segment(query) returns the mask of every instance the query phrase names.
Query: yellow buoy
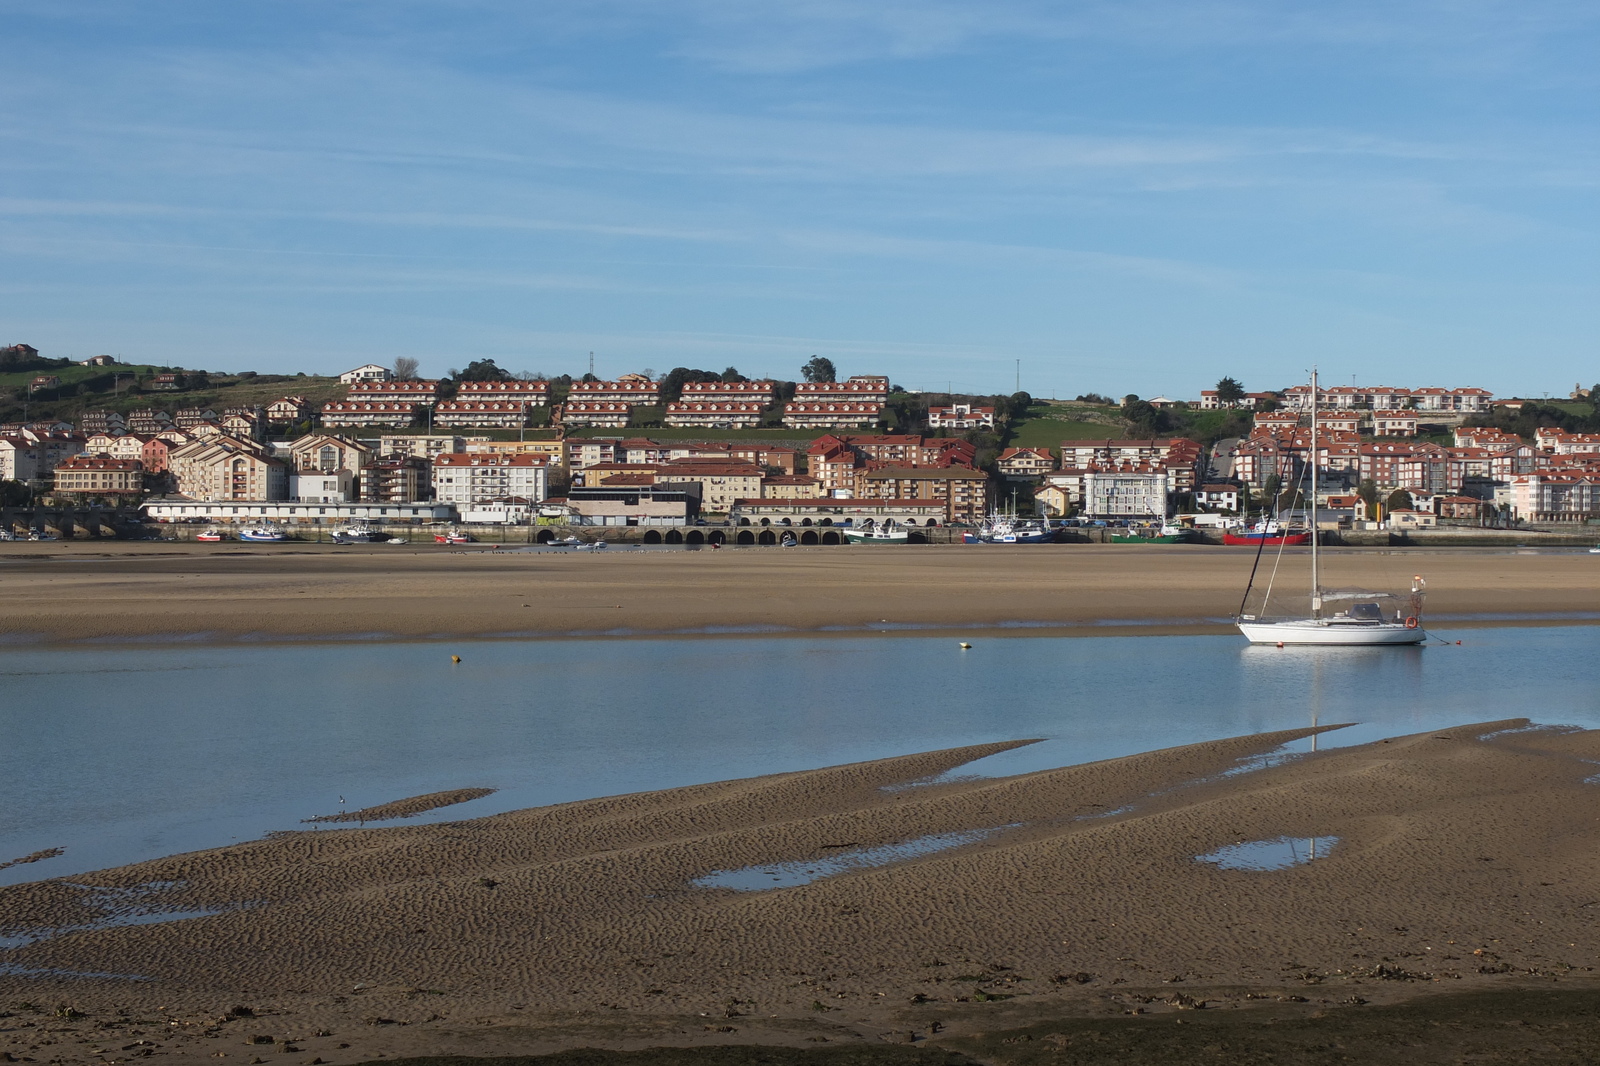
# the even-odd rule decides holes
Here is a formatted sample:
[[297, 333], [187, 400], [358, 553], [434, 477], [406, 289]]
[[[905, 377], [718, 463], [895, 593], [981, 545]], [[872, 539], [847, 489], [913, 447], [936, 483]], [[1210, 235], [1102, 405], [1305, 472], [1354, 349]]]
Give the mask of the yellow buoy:
[[462, 661], [460, 655], [452, 655], [451, 658], [453, 663], [459, 663]]

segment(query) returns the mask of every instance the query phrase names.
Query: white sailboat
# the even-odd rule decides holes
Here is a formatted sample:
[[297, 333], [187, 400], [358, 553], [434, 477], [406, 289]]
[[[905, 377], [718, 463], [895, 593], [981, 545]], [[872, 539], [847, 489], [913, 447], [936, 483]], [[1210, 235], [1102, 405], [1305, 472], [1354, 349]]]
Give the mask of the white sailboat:
[[1417, 645], [1428, 639], [1420, 619], [1424, 583], [1420, 577], [1414, 577], [1410, 597], [1397, 604], [1397, 597], [1358, 590], [1324, 591], [1320, 585], [1319, 536], [1316, 526], [1316, 477], [1319, 454], [1318, 427], [1318, 379], [1315, 369], [1311, 375], [1310, 492], [1311, 559], [1310, 610], [1306, 616], [1273, 619], [1243, 612], [1243, 603], [1235, 622], [1251, 644], [1358, 646]]

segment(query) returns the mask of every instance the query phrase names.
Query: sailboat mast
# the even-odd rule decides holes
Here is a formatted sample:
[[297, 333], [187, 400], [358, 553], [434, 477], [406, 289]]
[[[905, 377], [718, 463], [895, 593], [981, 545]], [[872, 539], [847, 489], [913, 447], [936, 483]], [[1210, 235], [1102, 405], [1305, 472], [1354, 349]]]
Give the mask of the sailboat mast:
[[1310, 456], [1310, 493], [1309, 508], [1311, 544], [1311, 617], [1319, 618], [1322, 604], [1319, 579], [1319, 534], [1317, 522], [1317, 479], [1319, 454], [1318, 425], [1318, 373], [1314, 366], [1311, 377]]

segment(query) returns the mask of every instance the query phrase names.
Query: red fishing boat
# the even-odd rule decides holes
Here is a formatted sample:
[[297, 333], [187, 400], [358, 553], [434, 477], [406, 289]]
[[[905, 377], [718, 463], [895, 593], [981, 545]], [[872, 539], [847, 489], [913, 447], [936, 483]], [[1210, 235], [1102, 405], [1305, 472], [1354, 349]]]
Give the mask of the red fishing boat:
[[1295, 526], [1283, 527], [1275, 520], [1265, 520], [1252, 526], [1242, 525], [1224, 530], [1224, 544], [1237, 546], [1282, 545], [1295, 546], [1308, 544], [1312, 536], [1307, 528]]

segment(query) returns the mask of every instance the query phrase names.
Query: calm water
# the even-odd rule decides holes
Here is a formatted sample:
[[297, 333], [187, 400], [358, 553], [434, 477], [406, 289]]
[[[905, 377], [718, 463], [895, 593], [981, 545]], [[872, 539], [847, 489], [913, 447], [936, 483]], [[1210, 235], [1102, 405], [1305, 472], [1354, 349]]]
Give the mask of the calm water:
[[0, 871], [0, 883], [60, 876], [299, 827], [302, 818], [360, 807], [447, 788], [491, 786], [500, 793], [419, 818], [434, 822], [514, 808], [1022, 737], [1044, 737], [1048, 742], [973, 764], [976, 771], [1000, 774], [1087, 761], [1188, 742], [1306, 724], [1312, 692], [1322, 722], [1360, 722], [1322, 743], [1347, 743], [1463, 722], [1526, 716], [1541, 722], [1600, 726], [1600, 629], [1577, 626], [1461, 630], [1462, 646], [1359, 650], [1250, 648], [1236, 637], [972, 638], [977, 647], [963, 653], [954, 639], [896, 635], [814, 639], [564, 640], [495, 643], [0, 649], [0, 862], [52, 846], [68, 849], [61, 857]]

